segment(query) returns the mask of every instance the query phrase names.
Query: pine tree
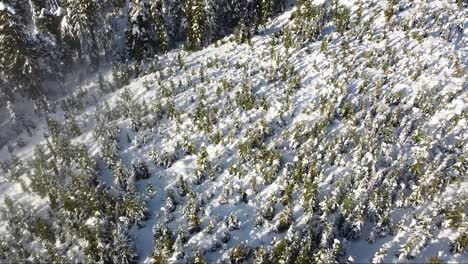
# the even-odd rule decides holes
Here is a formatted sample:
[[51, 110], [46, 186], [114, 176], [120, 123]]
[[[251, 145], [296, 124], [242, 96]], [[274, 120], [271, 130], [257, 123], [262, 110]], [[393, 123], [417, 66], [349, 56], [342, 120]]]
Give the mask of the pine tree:
[[345, 30], [347, 30], [349, 26], [350, 14], [350, 12], [348, 8], [344, 6], [338, 4], [338, 1], [334, 1], [334, 10], [333, 17], [337, 28], [337, 32], [341, 34], [343, 34]]
[[271, 0], [259, 0], [258, 3], [259, 7], [258, 14], [258, 22], [257, 20], [258, 25], [265, 27], [265, 26], [268, 21], [268, 20], [272, 14], [273, 5], [273, 1]]
[[113, 242], [111, 256], [112, 254], [112, 261], [115, 263], [130, 264], [135, 262], [137, 256], [133, 242], [129, 238], [125, 228], [119, 225], [113, 232]]
[[281, 241], [275, 240], [277, 241], [271, 249], [269, 256], [270, 258], [270, 263], [274, 263], [277, 264], [282, 263], [286, 263], [286, 260], [288, 257], [287, 253], [290, 242], [288, 239], [285, 239]]
[[193, 200], [192, 198], [189, 202], [188, 207], [188, 226], [188, 231], [191, 233], [199, 232], [201, 229], [200, 224], [201, 226], [201, 222], [197, 212], [198, 212], [199, 209]]
[[226, 225], [229, 231], [238, 230], [240, 228], [239, 223], [236, 216], [232, 213], [228, 216], [226, 223]]
[[279, 218], [277, 226], [277, 231], [281, 233], [286, 231], [291, 226], [293, 222], [291, 208], [288, 206], [286, 206], [279, 216]]
[[132, 160], [132, 170], [135, 175], [136, 180], [144, 179], [148, 179], [151, 176], [149, 172], [148, 167], [144, 161], [143, 160], [139, 160], [138, 163], [135, 159], [133, 162]]
[[160, 0], [151, 0], [151, 8], [150, 6], [151, 13], [151, 17], [153, 21], [154, 27], [155, 36], [158, 44], [161, 51], [165, 52], [168, 50], [169, 46], [168, 40], [168, 36], [163, 15], [163, 2]]
[[112, 174], [115, 184], [121, 188], [127, 191], [130, 187], [131, 188], [135, 186], [129, 186], [128, 187], [127, 180], [130, 176], [130, 173], [126, 167], [121, 161], [117, 161], [117, 163], [112, 168]]
[[152, 198], [155, 194], [155, 191], [153, 185], [152, 186], [151, 182], [148, 182], [146, 189], [146, 192], [148, 196]]
[[201, 147], [198, 155], [196, 164], [197, 168], [196, 173], [197, 180], [197, 184], [200, 184], [211, 170], [211, 166], [206, 148], [205, 146]]
[[62, 22], [62, 35], [64, 36], [64, 40], [71, 48], [77, 52], [77, 58], [80, 63], [85, 62], [92, 66], [91, 69], [96, 69], [99, 65], [99, 50], [97, 40], [98, 36], [96, 35], [97, 29], [97, 15], [98, 7], [95, 1], [91, 0], [67, 0], [65, 5], [67, 9], [67, 13]]
[[312, 241], [309, 240], [311, 239], [306, 238], [306, 240], [302, 247], [301, 248], [297, 257], [296, 262], [298, 264], [306, 264], [311, 263], [313, 262], [312, 249], [313, 251], [312, 245]]
[[268, 264], [269, 262], [269, 256], [267, 251], [261, 246], [255, 250], [254, 255], [253, 263], [256, 264]]
[[[316, 205], [318, 193], [317, 194], [318, 183], [312, 178], [314, 174], [314, 172], [309, 172], [309, 177], [307, 177], [303, 187], [304, 189], [302, 196], [303, 205], [304, 211], [311, 213]], [[309, 170], [312, 171], [312, 169]]]
[[32, 166], [33, 170], [31, 176], [31, 181], [30, 186], [33, 191], [41, 197], [45, 197], [51, 191], [51, 187], [52, 183], [51, 179], [49, 176], [49, 171], [50, 167], [47, 158], [43, 145], [37, 144], [34, 149], [34, 157]]
[[175, 199], [175, 194], [173, 190], [172, 189], [168, 189], [166, 193], [166, 209], [170, 212], [171, 212], [175, 211], [177, 203]]
[[245, 259], [247, 255], [246, 250], [245, 251], [241, 244], [237, 244], [232, 251], [230, 256], [231, 262], [232, 263], [242, 263], [244, 259]]
[[0, 77], [6, 85], [0, 85], [0, 95], [4, 98], [12, 100], [15, 94], [19, 94], [26, 97], [29, 97], [35, 100], [39, 100], [44, 93], [41, 83], [48, 77], [52, 76], [54, 71], [49, 65], [45, 64], [41, 56], [45, 56], [48, 52], [32, 38], [28, 34], [26, 30], [26, 26], [20, 22], [13, 8], [6, 4], [6, 8], [0, 10], [0, 44]]
[[187, 242], [187, 238], [181, 225], [179, 225], [177, 232], [177, 240], [181, 241], [183, 243]]
[[208, 223], [206, 231], [208, 234], [212, 234], [215, 227], [212, 219], [210, 218], [208, 221]]
[[26, 130], [29, 136], [32, 136], [32, 132], [31, 129], [35, 127], [33, 123], [30, 120], [26, 119], [26, 118], [22, 112], [17, 110], [15, 106], [11, 101], [7, 101], [7, 109], [9, 112], [11, 121], [15, 130], [20, 134], [23, 130], [24, 129]]
[[130, 80], [130, 69], [129, 69], [127, 64], [116, 64], [114, 65], [113, 66], [112, 73], [113, 81], [116, 87], [120, 88], [129, 84]]
[[148, 210], [145, 203], [143, 199], [139, 193], [132, 192], [124, 195], [122, 197], [121, 207], [123, 212], [123, 215], [129, 218], [131, 223], [136, 223], [134, 222], [145, 220], [146, 218], [147, 210]]
[[188, 23], [187, 28], [187, 41], [186, 48], [190, 50], [195, 50], [199, 49], [204, 45], [205, 29], [204, 20], [205, 22], [204, 6], [204, 2], [201, 0], [187, 0], [185, 7], [185, 15], [187, 19]]
[[457, 253], [467, 253], [468, 251], [468, 232], [466, 231], [463, 232], [455, 238], [455, 239], [451, 244], [451, 251]]
[[195, 254], [192, 261], [193, 264], [204, 264], [206, 263], [204, 259], [202, 254], [201, 253], [199, 247], [195, 252]]
[[181, 196], [185, 196], [186, 195], [188, 191], [188, 187], [186, 182], [183, 178], [182, 176], [179, 176], [177, 183], [177, 188], [179, 189], [179, 193]]
[[[288, 27], [285, 27], [283, 31], [283, 44], [286, 50], [286, 52], [287, 54], [289, 50], [292, 46], [292, 38], [291, 33]], [[284, 79], [283, 81], [285, 81]]]
[[454, 70], [452, 76], [456, 78], [461, 78], [465, 75], [465, 71], [464, 67], [460, 64], [460, 61], [458, 57], [456, 57], [453, 68]]
[[312, 0], [302, 0], [297, 3], [298, 8], [294, 14], [294, 26], [293, 30], [299, 38], [300, 44], [308, 40], [315, 40], [319, 36], [321, 25], [325, 19], [322, 18], [324, 12], [322, 11], [327, 9], [321, 6], [315, 6]]
[[154, 246], [152, 255], [153, 263], [161, 264], [164, 263], [168, 263], [167, 259], [168, 260], [173, 253], [174, 249], [173, 244], [173, 235], [167, 226], [160, 227], [159, 225], [155, 225], [153, 228]]
[[151, 42], [151, 30], [150, 11], [145, 1], [139, 0], [131, 0], [129, 7], [129, 30], [126, 37], [127, 45], [128, 50], [131, 56], [135, 58], [138, 65], [145, 58], [153, 54], [153, 46]]
[[385, 244], [377, 251], [373, 257], [372, 262], [373, 263], [377, 264], [384, 263], [384, 259], [387, 253], [388, 247], [389, 246]]
[[66, 127], [67, 134], [71, 137], [76, 137], [82, 134], [82, 132], [77, 122], [75, 117], [72, 115], [66, 119], [65, 129]]

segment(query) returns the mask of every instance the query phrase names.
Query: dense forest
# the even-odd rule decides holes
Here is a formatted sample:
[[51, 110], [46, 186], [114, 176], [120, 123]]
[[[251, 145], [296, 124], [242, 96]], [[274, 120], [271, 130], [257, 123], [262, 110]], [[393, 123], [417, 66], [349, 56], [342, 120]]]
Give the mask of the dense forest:
[[89, 73], [96, 71], [102, 65], [121, 63], [135, 63], [138, 68], [143, 62], [182, 44], [187, 50], [197, 50], [237, 30], [242, 31], [246, 36], [259, 31], [265, 24], [269, 17], [285, 9], [287, 0], [257, 0], [253, 1], [241, 0], [185, 0], [181, 1], [165, 0], [58, 0], [3, 0], [0, 9], [0, 57], [2, 58], [0, 66], [0, 93], [3, 103], [7, 100], [14, 100], [16, 96], [27, 96], [35, 101], [44, 103], [49, 93], [43, 82], [49, 80], [63, 82], [69, 74], [73, 74], [76, 67], [87, 68]]

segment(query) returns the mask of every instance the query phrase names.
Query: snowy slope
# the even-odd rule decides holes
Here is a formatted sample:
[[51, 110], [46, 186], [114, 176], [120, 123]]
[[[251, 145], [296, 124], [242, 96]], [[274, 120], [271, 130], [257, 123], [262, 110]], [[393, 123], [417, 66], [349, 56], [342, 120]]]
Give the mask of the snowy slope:
[[[179, 227], [185, 231], [187, 242], [177, 244], [170, 261], [191, 260], [197, 249], [208, 263], [228, 259], [238, 243], [248, 252], [247, 261], [252, 261], [256, 247], [272, 250], [280, 240], [305, 241], [307, 232], [325, 229], [332, 238], [329, 243], [323, 231], [317, 240], [333, 249], [337, 240], [345, 250], [339, 261], [377, 262], [376, 255], [380, 250], [383, 262], [425, 262], [434, 255], [444, 262], [468, 262], [468, 253], [452, 253], [450, 247], [455, 238], [468, 231], [467, 210], [468, 100], [466, 76], [456, 74], [455, 57], [465, 70], [468, 56], [466, 44], [467, 11], [445, 1], [402, 1], [393, 25], [389, 25], [382, 14], [387, 4], [383, 1], [365, 1], [361, 22], [340, 35], [330, 22], [324, 29], [325, 38], [285, 49], [283, 32], [293, 28], [293, 9], [274, 19], [264, 31], [253, 37], [251, 43], [237, 44], [228, 37], [200, 51], [191, 53], [176, 50], [160, 57], [157, 64], [161, 70], [132, 80], [130, 84], [113, 93], [99, 96], [99, 105], [91, 100], [96, 84], [85, 87], [88, 106], [77, 116], [82, 132], [73, 142], [84, 143], [90, 154], [98, 159], [100, 180], [116, 188], [111, 171], [99, 157], [102, 145], [93, 134], [96, 109], [106, 109], [105, 100], [112, 110], [122, 108], [122, 93], [128, 90], [135, 104], [148, 107], [144, 119], [149, 125], [140, 125], [138, 131], [131, 130], [131, 119], [118, 117], [108, 122], [118, 126], [118, 156], [129, 169], [133, 160], [141, 160], [149, 165], [150, 178], [136, 181], [135, 189], [145, 197], [148, 213], [141, 225], [130, 225], [130, 235], [135, 243], [138, 262], [150, 263], [154, 245], [153, 226], [166, 224], [176, 238]], [[15, 202], [27, 202], [38, 208], [47, 207], [48, 200], [22, 191], [18, 182], [1, 184], [0, 198], [11, 196]], [[349, 221], [359, 230], [357, 236], [343, 235], [338, 223], [340, 214], [345, 214], [344, 197], [351, 199], [354, 206], [350, 215], [366, 215]], [[42, 135], [47, 127], [44, 123], [24, 148], [15, 148], [14, 153], [25, 161], [32, 157], [33, 144], [45, 143]], [[312, 212], [305, 212], [303, 195], [311, 173], [317, 185], [317, 201]], [[214, 177], [196, 178], [201, 147], [206, 148]], [[191, 201], [198, 205], [201, 231], [190, 234], [188, 230]], [[444, 212], [454, 205], [462, 207], [461, 224], [451, 225]], [[159, 166], [154, 163], [154, 153], [173, 153], [172, 164]], [[279, 220], [290, 209], [293, 224], [285, 232], [278, 229]], [[274, 219], [256, 222], [263, 209], [274, 207]], [[182, 196], [178, 183], [181, 176], [194, 193]], [[168, 190], [174, 190], [177, 206], [172, 212], [167, 200]], [[385, 211], [391, 223], [384, 227], [381, 220], [381, 204], [389, 204]], [[342, 1], [350, 8], [353, 19], [358, 7], [358, 1]], [[160, 103], [164, 113], [159, 120], [150, 108]], [[432, 194], [427, 189], [442, 178], [443, 186]], [[184, 145], [188, 141], [196, 147], [194, 153], [186, 153]], [[281, 158], [266, 162], [266, 154], [277, 152]], [[268, 170], [276, 171], [269, 183], [263, 175]], [[303, 169], [304, 179], [294, 180], [298, 168]], [[2, 160], [10, 159], [6, 146], [0, 153]], [[154, 196], [147, 195], [148, 182], [154, 187]], [[284, 202], [285, 192], [290, 192], [291, 200], [286, 206]], [[175, 110], [174, 118], [167, 114], [172, 102]], [[58, 111], [53, 118], [64, 121], [63, 112]], [[199, 109], [206, 114], [200, 121], [195, 117]], [[208, 221], [214, 223], [213, 232], [207, 233]], [[225, 231], [231, 237], [226, 243], [222, 242]], [[231, 216], [237, 219], [238, 227], [232, 227]], [[411, 30], [405, 30], [402, 21], [407, 21]], [[179, 65], [178, 56], [183, 56], [184, 66]], [[76, 241], [78, 253], [83, 242]], [[27, 182], [27, 173], [21, 177]]]

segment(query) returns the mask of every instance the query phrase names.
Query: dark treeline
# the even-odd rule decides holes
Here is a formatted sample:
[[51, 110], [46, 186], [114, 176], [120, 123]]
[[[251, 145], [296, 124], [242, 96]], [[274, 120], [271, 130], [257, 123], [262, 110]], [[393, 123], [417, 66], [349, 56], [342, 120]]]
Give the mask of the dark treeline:
[[196, 50], [236, 30], [243, 31], [249, 36], [263, 26], [269, 17], [284, 10], [287, 0], [211, 0], [207, 1], [197, 0], [63, 0], [4, 0], [0, 8], [0, 93], [3, 103], [14, 100], [16, 96], [28, 97], [37, 102], [45, 102], [47, 95], [43, 82], [49, 80], [62, 82], [75, 66], [85, 66], [93, 73], [100, 64], [135, 61], [139, 65], [141, 61], [168, 50], [182, 43], [187, 50]]

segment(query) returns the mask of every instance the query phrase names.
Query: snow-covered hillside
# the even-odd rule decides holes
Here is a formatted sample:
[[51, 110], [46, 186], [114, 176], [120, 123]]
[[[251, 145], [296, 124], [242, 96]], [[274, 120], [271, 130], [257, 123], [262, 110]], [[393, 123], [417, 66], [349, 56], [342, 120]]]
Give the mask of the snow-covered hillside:
[[468, 262], [468, 180], [468, 92], [466, 78], [467, 57], [467, 7], [452, 1], [344, 1], [336, 2], [303, 0], [292, 9], [273, 19], [263, 31], [245, 40], [241, 31], [197, 52], [176, 50], [161, 56], [147, 64], [138, 77], [127, 82], [127, 75], [133, 70], [123, 65], [77, 89], [74, 95], [61, 101], [55, 111], [33, 131], [33, 136], [21, 135], [24, 145], [0, 151], [3, 166], [0, 196], [4, 207], [1, 224], [0, 260], [67, 262], [162, 263], [168, 262], [311, 263]]

